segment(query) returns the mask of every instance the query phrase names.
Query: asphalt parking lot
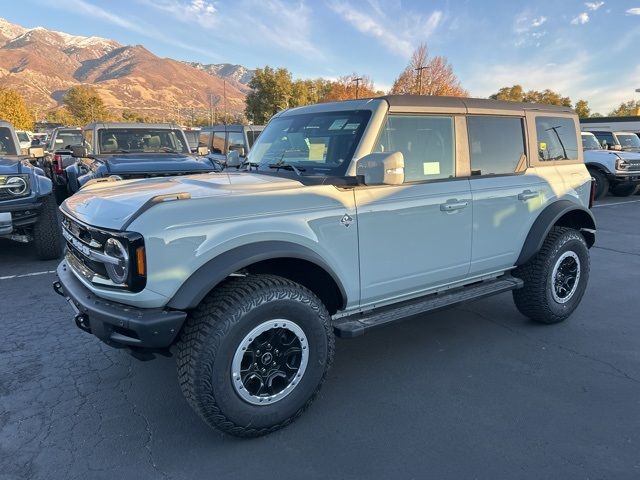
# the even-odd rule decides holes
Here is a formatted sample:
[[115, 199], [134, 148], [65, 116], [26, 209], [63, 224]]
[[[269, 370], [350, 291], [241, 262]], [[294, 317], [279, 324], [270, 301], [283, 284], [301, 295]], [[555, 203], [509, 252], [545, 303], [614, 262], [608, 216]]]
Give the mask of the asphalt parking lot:
[[519, 315], [508, 293], [440, 313], [421, 316], [353, 340], [338, 340], [335, 363], [322, 392], [309, 411], [290, 427], [263, 438], [245, 441], [226, 436], [206, 427], [189, 408], [177, 385], [174, 360], [166, 357], [142, 364], [122, 351], [112, 350], [74, 326], [69, 306], [51, 290], [56, 262], [37, 262], [30, 248], [0, 240], [0, 426], [0, 479], [185, 479], [414, 478], [532, 478], [640, 479], [640, 196], [625, 199], [609, 198], [597, 205], [598, 237], [592, 255], [590, 283], [582, 305], [566, 323], [541, 327]]

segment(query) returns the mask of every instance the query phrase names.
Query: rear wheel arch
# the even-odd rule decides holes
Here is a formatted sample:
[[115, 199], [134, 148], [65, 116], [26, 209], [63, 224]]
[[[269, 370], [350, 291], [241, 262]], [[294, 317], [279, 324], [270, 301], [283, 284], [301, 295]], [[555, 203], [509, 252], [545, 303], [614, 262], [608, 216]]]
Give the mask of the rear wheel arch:
[[184, 310], [193, 309], [213, 290], [232, 274], [237, 273], [277, 275], [295, 282], [309, 289], [321, 299], [331, 314], [346, 307], [347, 295], [342, 283], [331, 267], [323, 260], [321, 256], [309, 248], [298, 244], [282, 241], [264, 241], [237, 247], [215, 257], [204, 264], [187, 279], [168, 303], [168, 307]]
[[581, 232], [589, 249], [595, 242], [595, 231], [596, 227], [595, 220], [592, 213], [587, 209], [568, 200], [560, 200], [545, 208], [538, 216], [534, 222], [527, 236], [518, 258], [516, 262], [516, 266], [521, 266], [531, 259], [541, 248], [550, 231], [554, 226], [570, 228]]

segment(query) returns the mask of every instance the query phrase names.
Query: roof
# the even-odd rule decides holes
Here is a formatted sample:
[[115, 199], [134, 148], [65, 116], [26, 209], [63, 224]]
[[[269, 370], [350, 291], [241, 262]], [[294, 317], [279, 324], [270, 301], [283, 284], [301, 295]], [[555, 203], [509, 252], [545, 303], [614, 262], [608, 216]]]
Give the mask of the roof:
[[243, 130], [254, 131], [261, 131], [264, 129], [264, 125], [254, 125], [232, 124], [217, 124], [217, 125], [201, 127], [203, 132], [217, 131], [238, 132], [242, 132]]
[[126, 128], [137, 128], [160, 129], [173, 129], [182, 130], [178, 125], [171, 123], [139, 123], [117, 122], [94, 122], [89, 124], [84, 127], [85, 129], [96, 128], [107, 128], [111, 129]]

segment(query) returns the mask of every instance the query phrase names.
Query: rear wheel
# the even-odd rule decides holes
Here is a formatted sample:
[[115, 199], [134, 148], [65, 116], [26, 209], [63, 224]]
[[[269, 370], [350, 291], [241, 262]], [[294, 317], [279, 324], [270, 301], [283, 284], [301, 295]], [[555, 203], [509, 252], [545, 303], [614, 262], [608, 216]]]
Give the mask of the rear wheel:
[[188, 402], [207, 424], [233, 435], [249, 437], [263, 435], [288, 425], [305, 411], [316, 396], [332, 362], [334, 350], [334, 339], [328, 312], [319, 299], [309, 290], [284, 278], [269, 275], [233, 278], [218, 288], [204, 300], [189, 317], [178, 344], [177, 362], [180, 385]]
[[34, 245], [38, 258], [42, 260], [48, 260], [57, 258], [61, 255], [62, 249], [62, 240], [61, 229], [58, 216], [58, 207], [54, 195], [50, 194], [44, 198], [39, 216], [37, 222], [34, 226], [33, 234], [34, 238]]
[[585, 241], [580, 232], [569, 228], [553, 227], [543, 244], [541, 250], [526, 264], [516, 269], [513, 274], [524, 281], [523, 288], [513, 291], [513, 297], [517, 308], [524, 315], [535, 321], [548, 324], [561, 322], [571, 315], [579, 304], [586, 288], [589, 275], [589, 252]]
[[635, 193], [638, 187], [636, 184], [628, 183], [623, 183], [615, 185], [610, 188], [610, 193], [614, 195], [614, 196], [623, 197], [629, 196]]
[[596, 169], [589, 169], [589, 173], [590, 173], [595, 182], [595, 200], [600, 200], [606, 195], [609, 190], [609, 182], [605, 175], [600, 171]]

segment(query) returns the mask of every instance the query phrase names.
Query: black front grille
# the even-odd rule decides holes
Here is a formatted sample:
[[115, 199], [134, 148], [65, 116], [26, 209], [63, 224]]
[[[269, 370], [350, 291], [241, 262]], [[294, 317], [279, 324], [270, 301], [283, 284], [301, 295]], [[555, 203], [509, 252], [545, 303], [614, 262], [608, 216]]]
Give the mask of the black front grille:
[[[64, 230], [80, 243], [80, 247], [84, 247], [98, 250], [102, 250], [104, 244], [109, 236], [107, 233], [84, 225], [78, 222], [66, 215], [62, 215], [62, 225]], [[106, 279], [108, 275], [104, 264], [88, 258], [80, 249], [78, 244], [66, 239], [67, 248], [73, 255], [76, 261], [80, 263], [86, 269]]]

